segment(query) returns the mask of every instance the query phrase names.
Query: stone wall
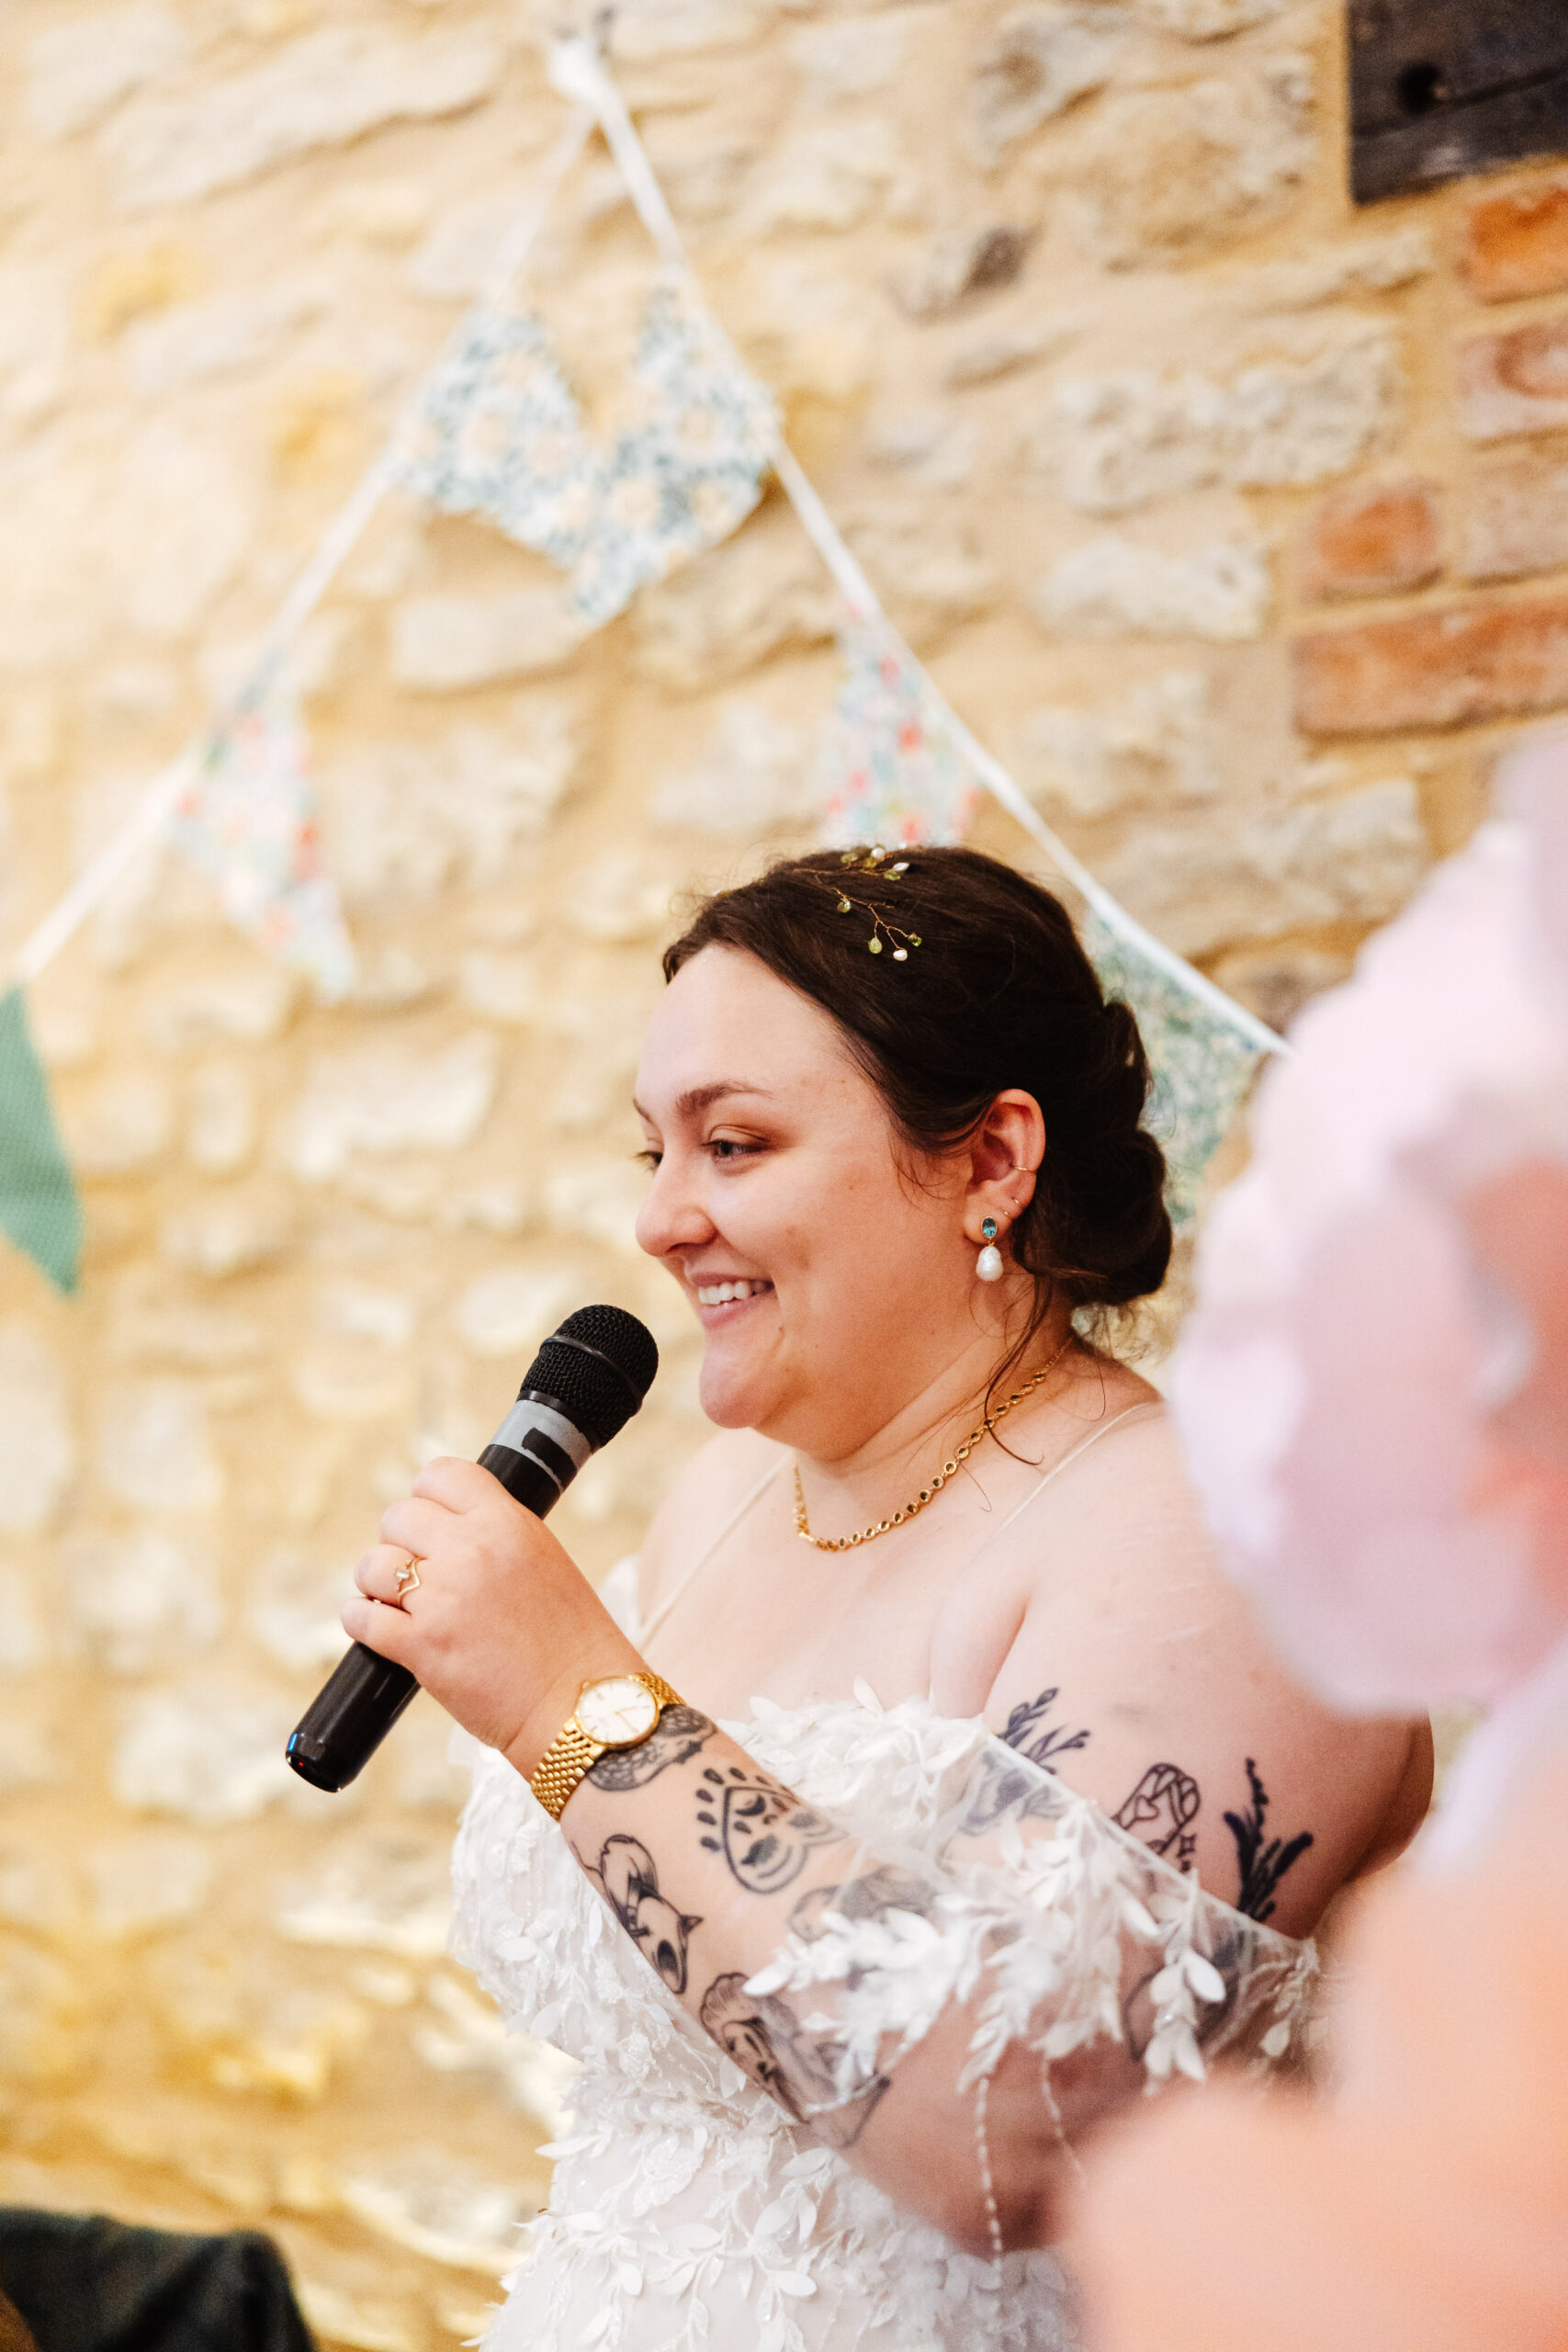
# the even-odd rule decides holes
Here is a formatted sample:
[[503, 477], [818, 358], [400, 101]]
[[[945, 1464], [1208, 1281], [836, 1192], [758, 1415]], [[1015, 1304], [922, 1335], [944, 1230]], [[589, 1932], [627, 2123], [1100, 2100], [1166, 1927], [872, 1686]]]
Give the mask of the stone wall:
[[[301, 657], [330, 854], [364, 967], [352, 1001], [324, 1012], [216, 919], [205, 884], [150, 857], [38, 988], [34, 1012], [85, 1195], [91, 1235], [82, 1296], [62, 1303], [12, 1254], [0, 1268], [0, 2197], [278, 2234], [324, 2337], [370, 2352], [425, 2352], [478, 2324], [516, 2218], [538, 2201], [558, 2072], [498, 2022], [443, 1950], [445, 1861], [460, 1787], [423, 1702], [354, 1792], [333, 1801], [289, 1783], [279, 1744], [332, 1657], [346, 1569], [422, 1456], [482, 1443], [536, 1339], [575, 1303], [614, 1297], [652, 1322], [666, 1364], [647, 1413], [583, 1477], [556, 1523], [595, 1571], [625, 1549], [700, 1430], [691, 1333], [628, 1238], [638, 1185], [625, 1098], [672, 889], [811, 832], [810, 729], [830, 689], [833, 600], [788, 511], [771, 500], [735, 539], [580, 643], [553, 574], [482, 527], [389, 504], [310, 630]], [[786, 406], [792, 439], [918, 650], [1061, 831], [1151, 924], [1273, 1020], [1343, 971], [1356, 944], [1476, 821], [1496, 741], [1568, 697], [1568, 192], [1548, 169], [1351, 213], [1335, 0], [921, 0], [862, 7], [770, 0], [630, 0], [618, 68], [721, 316]], [[98, 13], [17, 0], [0, 29], [1, 927], [13, 944], [236, 668], [462, 302], [561, 121], [540, 65], [540, 0], [136, 0]], [[607, 161], [595, 153], [570, 186], [539, 250], [540, 295], [584, 384], [606, 394], [625, 356], [648, 255]], [[1006, 820], [982, 814], [980, 842], [1027, 858]]]

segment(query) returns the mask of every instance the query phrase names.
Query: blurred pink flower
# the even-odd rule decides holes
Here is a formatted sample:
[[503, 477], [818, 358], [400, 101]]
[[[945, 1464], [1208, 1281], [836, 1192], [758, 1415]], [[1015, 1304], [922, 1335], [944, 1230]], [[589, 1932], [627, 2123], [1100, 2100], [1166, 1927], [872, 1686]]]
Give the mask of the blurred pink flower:
[[1199, 1253], [1198, 1298], [1173, 1365], [1172, 1405], [1212, 1526], [1297, 1669], [1343, 1706], [1404, 1711], [1458, 1697], [1488, 1702], [1528, 1677], [1568, 1629], [1568, 737], [1514, 752], [1499, 770], [1497, 814], [1362, 954], [1353, 980], [1308, 1010], [1258, 1091], [1251, 1167], [1215, 1205]]

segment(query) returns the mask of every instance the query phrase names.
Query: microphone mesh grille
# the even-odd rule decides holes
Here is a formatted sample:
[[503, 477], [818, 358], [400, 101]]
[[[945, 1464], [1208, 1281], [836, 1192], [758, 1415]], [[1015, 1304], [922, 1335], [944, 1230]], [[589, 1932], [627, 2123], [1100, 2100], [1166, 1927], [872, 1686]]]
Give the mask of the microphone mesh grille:
[[524, 1390], [539, 1389], [558, 1398], [569, 1416], [597, 1448], [607, 1442], [639, 1408], [658, 1369], [658, 1349], [653, 1338], [637, 1318], [615, 1306], [598, 1305], [577, 1310], [542, 1347], [521, 1384]]

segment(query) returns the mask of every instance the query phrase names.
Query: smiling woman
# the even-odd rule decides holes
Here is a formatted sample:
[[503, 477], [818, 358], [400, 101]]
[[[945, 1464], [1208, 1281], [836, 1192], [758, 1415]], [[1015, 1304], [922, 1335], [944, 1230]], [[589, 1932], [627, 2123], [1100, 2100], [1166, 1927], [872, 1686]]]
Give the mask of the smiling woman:
[[[1122, 1003], [1107, 1003], [1063, 907], [1044, 890], [997, 861], [961, 850], [889, 860], [877, 854], [782, 862], [754, 885], [711, 899], [664, 956], [665, 976], [693, 995], [723, 997], [745, 1076], [684, 1087], [674, 1098], [672, 1136], [725, 1161], [746, 1161], [767, 1149], [770, 1119], [802, 1114], [801, 1089], [813, 1092], [818, 1164], [840, 1193], [842, 1238], [858, 1266], [877, 1248], [884, 1314], [893, 1303], [887, 1284], [908, 1277], [908, 1218], [875, 1201], [876, 1233], [857, 1223], [861, 1189], [848, 1190], [846, 1163], [908, 1197], [956, 1174], [954, 1153], [985, 1128], [1003, 1184], [990, 1213], [976, 1200], [967, 1221], [942, 1220], [948, 1248], [981, 1247], [1003, 1235], [1016, 1275], [1000, 1317], [1011, 1344], [987, 1369], [992, 1389], [1021, 1359], [1055, 1308], [1119, 1307], [1160, 1287], [1171, 1251], [1159, 1148], [1141, 1124], [1149, 1076], [1134, 1017]], [[871, 1113], [875, 1141], [821, 1130], [825, 1071], [839, 1077], [831, 1105], [843, 1118]], [[670, 1020], [656, 1021], [643, 1068], [650, 1084], [665, 1079], [659, 1050], [664, 1035], [691, 1031], [691, 1012], [672, 1034]], [[897, 970], [862, 951], [881, 948], [895, 909], [897, 934], [918, 944]], [[715, 1264], [687, 1270], [708, 1286], [771, 1276]], [[790, 1034], [771, 978], [786, 985], [803, 1016]], [[645, 1213], [638, 1238], [662, 1256]], [[973, 1260], [955, 1276], [953, 1295], [964, 1295]], [[721, 1048], [711, 1024], [704, 1050]], [[650, 1159], [662, 1149], [649, 1125]]]
[[[1403, 1844], [1426, 1807], [1430, 1751], [1408, 1723], [1341, 1721], [1291, 1684], [1210, 1555], [1156, 1393], [1109, 1351], [1107, 1316], [1159, 1286], [1169, 1253], [1158, 1148], [1141, 1125], [1149, 1076], [1133, 1015], [1106, 1001], [1062, 907], [1036, 883], [974, 852], [797, 858], [704, 904], [671, 949], [637, 1082], [651, 1176], [637, 1238], [682, 1288], [705, 1333], [701, 1400], [720, 1433], [682, 1478], [604, 1607], [553, 1538], [471, 1464], [433, 1464], [361, 1566], [348, 1630], [406, 1663], [486, 1746], [457, 1858], [461, 1945], [511, 2015], [581, 2059], [575, 2133], [559, 2147], [551, 2208], [490, 2340], [496, 2346], [723, 2345], [726, 2352], [953, 2352], [982, 2343], [1058, 2348], [1073, 2342], [1066, 2283], [1044, 2247], [1056, 2233], [1074, 2140], [1139, 2091], [1225, 2054], [1266, 2065], [1290, 2049], [1313, 1964], [1305, 1937], [1335, 1888]], [[412, 1553], [423, 1582], [400, 1610], [395, 1568]]]

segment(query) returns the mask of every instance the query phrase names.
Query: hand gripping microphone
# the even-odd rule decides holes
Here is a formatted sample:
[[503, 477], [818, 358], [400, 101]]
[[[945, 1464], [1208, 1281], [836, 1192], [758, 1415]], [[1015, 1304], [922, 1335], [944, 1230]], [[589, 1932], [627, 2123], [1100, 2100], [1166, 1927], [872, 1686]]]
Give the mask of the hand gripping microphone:
[[[634, 1316], [612, 1306], [592, 1306], [575, 1312], [543, 1346], [526, 1374], [516, 1402], [479, 1459], [521, 1505], [543, 1519], [589, 1459], [639, 1409], [658, 1367], [658, 1350], [651, 1335]], [[355, 1642], [340, 1662], [290, 1736], [286, 1753], [294, 1770], [318, 1788], [335, 1792], [353, 1781], [420, 1688], [408, 1669]]]

